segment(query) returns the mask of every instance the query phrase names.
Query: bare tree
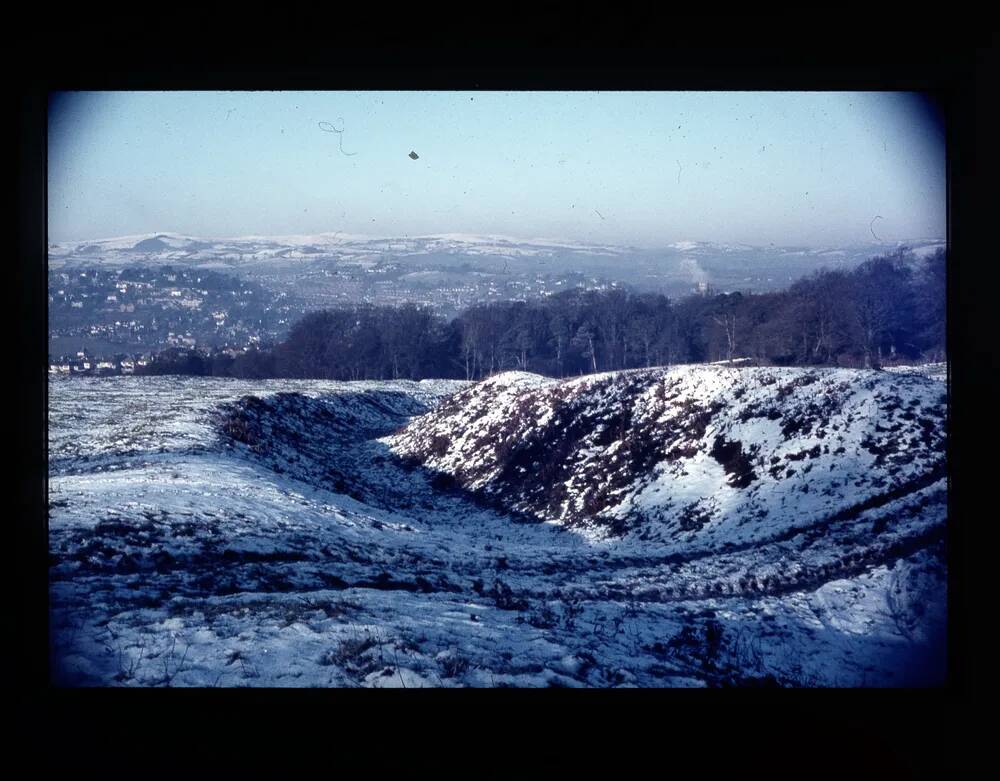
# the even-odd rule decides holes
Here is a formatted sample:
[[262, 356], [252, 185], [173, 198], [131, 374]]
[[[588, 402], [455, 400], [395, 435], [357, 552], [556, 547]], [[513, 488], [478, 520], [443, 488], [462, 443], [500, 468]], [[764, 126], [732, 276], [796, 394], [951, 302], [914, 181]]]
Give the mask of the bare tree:
[[725, 314], [713, 316], [714, 322], [722, 327], [724, 331], [726, 340], [726, 348], [727, 360], [731, 361], [735, 354], [736, 347], [737, 321], [736, 313], [723, 313]]

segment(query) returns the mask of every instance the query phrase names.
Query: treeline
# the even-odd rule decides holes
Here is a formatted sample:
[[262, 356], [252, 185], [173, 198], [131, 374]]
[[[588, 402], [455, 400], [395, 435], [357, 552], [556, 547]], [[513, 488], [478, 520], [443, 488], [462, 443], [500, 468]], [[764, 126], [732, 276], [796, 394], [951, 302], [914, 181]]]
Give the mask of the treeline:
[[620, 289], [597, 291], [572, 290], [532, 302], [503, 302], [475, 305], [450, 322], [419, 306], [370, 306], [314, 312], [300, 319], [282, 344], [233, 358], [226, 356], [177, 357], [160, 356], [148, 367], [151, 373], [193, 373], [255, 378], [278, 377], [346, 380], [447, 378], [478, 379], [500, 371], [515, 369], [557, 376], [653, 366], [747, 358], [761, 365], [831, 365], [874, 368], [890, 362], [944, 359], [946, 255], [942, 250], [920, 262], [904, 250], [874, 258], [851, 271], [820, 271], [779, 293], [691, 296], [674, 302], [659, 294], [639, 294]]

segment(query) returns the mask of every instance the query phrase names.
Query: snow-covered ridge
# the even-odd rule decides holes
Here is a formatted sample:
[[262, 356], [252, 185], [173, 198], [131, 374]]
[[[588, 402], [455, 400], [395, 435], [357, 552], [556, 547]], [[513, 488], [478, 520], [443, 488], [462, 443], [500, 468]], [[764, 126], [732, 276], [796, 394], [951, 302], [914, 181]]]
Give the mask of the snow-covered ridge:
[[386, 441], [395, 453], [453, 477], [464, 488], [493, 499], [508, 510], [601, 533], [626, 534], [654, 540], [739, 545], [818, 523], [920, 481], [939, 479], [943, 473], [945, 389], [940, 381], [916, 374], [838, 369], [727, 368], [712, 366], [687, 366], [587, 376], [559, 382], [522, 374], [503, 374], [463, 390]]
[[439, 254], [459, 254], [475, 256], [522, 257], [548, 258], [556, 254], [617, 255], [629, 249], [609, 245], [546, 239], [521, 240], [505, 236], [485, 236], [469, 234], [445, 234], [405, 237], [379, 236], [346, 233], [339, 231], [309, 235], [253, 236], [222, 238], [197, 238], [174, 233], [155, 233], [81, 242], [64, 242], [49, 244], [50, 268], [59, 268], [70, 263], [93, 263], [116, 265], [136, 263], [151, 264], [248, 264], [286, 259], [345, 258], [369, 259], [390, 254], [396, 256]]
[[355, 438], [368, 432], [398, 425], [409, 416], [423, 412], [465, 384], [457, 381], [362, 381], [350, 383], [307, 380], [246, 381], [227, 378], [206, 378], [195, 384], [185, 377], [117, 377], [113, 386], [117, 403], [108, 403], [109, 383], [98, 378], [53, 378], [50, 383], [49, 434], [49, 466], [51, 475], [104, 469], [102, 461], [130, 467], [153, 458], [168, 459], [177, 455], [197, 453], [211, 454], [218, 451], [222, 416], [236, 408], [270, 406], [282, 410], [303, 410], [335, 420], [332, 428], [338, 432], [350, 431]]
[[[399, 257], [444, 254], [472, 256], [542, 259], [603, 256], [612, 260], [642, 252], [629, 246], [548, 238], [518, 238], [510, 236], [449, 233], [414, 236], [381, 236], [332, 231], [315, 234], [202, 238], [169, 232], [153, 233], [87, 241], [50, 243], [48, 253], [50, 268], [59, 268], [69, 264], [104, 264], [112, 266], [137, 263], [148, 264], [240, 265], [325, 258], [370, 259], [389, 255]], [[731, 257], [750, 260], [762, 256], [774, 258], [814, 255], [818, 260], [849, 254], [873, 255], [906, 244], [921, 258], [947, 245], [944, 239], [920, 239], [910, 242], [875, 243], [853, 248], [755, 247], [750, 245], [686, 240], [666, 245], [660, 251], [692, 260], [696, 258]]]

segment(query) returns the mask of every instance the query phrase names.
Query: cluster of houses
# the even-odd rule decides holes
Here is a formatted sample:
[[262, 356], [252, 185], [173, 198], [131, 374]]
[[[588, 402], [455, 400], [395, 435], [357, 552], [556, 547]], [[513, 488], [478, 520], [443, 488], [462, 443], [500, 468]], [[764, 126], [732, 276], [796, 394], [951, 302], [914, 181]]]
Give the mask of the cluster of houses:
[[194, 348], [197, 343], [197, 339], [188, 332], [184, 334], [180, 334], [172, 332], [168, 332], [166, 340], [167, 345], [173, 347], [183, 347]]
[[[49, 364], [48, 371], [49, 375], [77, 375], [92, 376], [131, 375], [150, 365], [154, 358], [150, 353], [112, 360], [92, 358], [86, 351], [79, 351], [72, 357], [63, 356], [56, 362]], [[227, 346], [213, 351], [234, 358], [247, 352], [248, 347], [239, 347]], [[177, 344], [194, 347], [194, 340], [182, 338]], [[252, 336], [248, 339], [253, 347], [261, 344], [260, 337]]]
[[77, 375], [82, 374], [97, 375], [134, 374], [137, 368], [149, 365], [151, 359], [148, 355], [118, 360], [96, 360], [87, 355], [86, 351], [79, 351], [74, 358], [68, 359], [64, 358], [58, 362], [49, 364], [48, 373], [52, 375]]

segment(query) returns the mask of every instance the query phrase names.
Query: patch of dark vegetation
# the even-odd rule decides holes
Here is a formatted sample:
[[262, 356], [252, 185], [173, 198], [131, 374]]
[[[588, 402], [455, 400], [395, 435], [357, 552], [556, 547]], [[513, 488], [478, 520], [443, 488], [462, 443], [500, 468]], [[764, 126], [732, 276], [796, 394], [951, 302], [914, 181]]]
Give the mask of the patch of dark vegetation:
[[459, 481], [451, 474], [444, 472], [434, 472], [430, 479], [430, 485], [434, 490], [445, 493], [451, 493], [455, 492], [461, 487]]
[[242, 408], [239, 403], [226, 406], [220, 413], [216, 424], [219, 431], [223, 437], [246, 446], [259, 455], [268, 452], [264, 434], [256, 416], [253, 414], [262, 403], [260, 399], [254, 396], [247, 396], [242, 401]]
[[816, 374], [811, 371], [801, 375], [793, 380], [778, 387], [775, 392], [776, 398], [783, 399], [791, 395], [797, 389], [811, 384], [817, 381], [818, 378]]
[[733, 674], [720, 679], [719, 684], [720, 687], [752, 688], [783, 688], [783, 686], [773, 674], [769, 674], [758, 676], [749, 676]]
[[933, 447], [939, 443], [940, 435], [938, 432], [938, 425], [923, 417], [919, 422], [921, 430], [921, 441], [927, 447]]
[[318, 575], [320, 579], [327, 588], [339, 590], [349, 588], [349, 584], [342, 578], [334, 574], [320, 571]]
[[551, 629], [559, 625], [560, 615], [547, 604], [543, 604], [538, 608], [531, 611], [523, 621], [536, 628], [543, 629]]
[[812, 448], [788, 454], [784, 457], [788, 460], [793, 461], [800, 461], [808, 458], [812, 459], [821, 456], [821, 445], [817, 445]]
[[378, 668], [380, 663], [367, 653], [377, 646], [377, 641], [366, 632], [365, 636], [349, 638], [340, 642], [336, 648], [321, 655], [318, 661], [324, 665], [336, 665], [359, 677], [363, 677]]
[[787, 440], [800, 434], [808, 432], [817, 420], [804, 413], [794, 413], [783, 417], [781, 431], [783, 438]]
[[679, 524], [681, 529], [685, 531], [697, 531], [701, 529], [711, 520], [712, 514], [708, 508], [702, 507], [700, 501], [687, 505], [679, 516]]
[[143, 566], [138, 558], [127, 553], [122, 555], [114, 568], [114, 572], [127, 575], [134, 574], [142, 570]]
[[758, 477], [753, 469], [753, 459], [759, 450], [759, 446], [753, 446], [745, 453], [739, 440], [730, 441], [719, 435], [715, 440], [710, 453], [723, 467], [729, 477], [728, 482], [732, 487], [747, 488]]
[[435, 435], [431, 440], [429, 447], [430, 454], [435, 457], [442, 457], [447, 453], [451, 443], [450, 438], [444, 435]]
[[115, 517], [100, 520], [94, 527], [92, 533], [94, 538], [110, 538], [111, 544], [116, 550], [120, 550], [123, 546], [146, 547], [152, 544], [161, 538], [165, 529], [163, 523], [155, 523], [148, 519], [136, 522], [131, 522]]
[[437, 590], [433, 584], [423, 576], [417, 576], [414, 581], [414, 584], [421, 593], [431, 593]]
[[632, 527], [628, 518], [620, 516], [609, 517], [604, 523], [609, 533], [614, 536], [624, 536]]
[[272, 551], [242, 551], [231, 549], [225, 549], [221, 555], [223, 561], [229, 563], [255, 563], [298, 562], [310, 560], [311, 557], [301, 552], [276, 550]]
[[782, 416], [782, 412], [778, 407], [767, 404], [757, 403], [745, 407], [738, 416], [738, 420], [744, 423], [756, 418], [765, 418], [769, 420], [779, 420]]
[[356, 588], [369, 588], [378, 590], [395, 591], [424, 592], [437, 590], [432, 587], [429, 582], [422, 578], [423, 584], [417, 582], [396, 580], [387, 572], [382, 572], [373, 579], [358, 581], [352, 585]]
[[441, 677], [446, 679], [459, 677], [467, 672], [470, 666], [469, 660], [455, 653], [449, 653], [440, 662], [442, 672]]
[[523, 611], [528, 609], [530, 605], [526, 599], [516, 596], [512, 588], [500, 579], [497, 579], [488, 595], [493, 597], [496, 607], [503, 610]]
[[[440, 592], [459, 593], [463, 593], [463, 588], [459, 585], [451, 581], [445, 575], [439, 575], [433, 580], [434, 585], [431, 590]], [[417, 578], [418, 582], [423, 578]]]
[[685, 624], [679, 633], [675, 635], [665, 644], [657, 643], [647, 648], [660, 657], [677, 657], [688, 660], [696, 660], [703, 671], [715, 671], [724, 632], [720, 623], [714, 620], [709, 620], [697, 625], [691, 623]]
[[836, 397], [831, 394], [825, 394], [810, 398], [802, 407], [782, 416], [781, 432], [784, 439], [788, 439], [801, 434], [806, 434], [824, 426], [831, 419], [838, 405]]

